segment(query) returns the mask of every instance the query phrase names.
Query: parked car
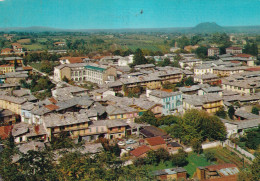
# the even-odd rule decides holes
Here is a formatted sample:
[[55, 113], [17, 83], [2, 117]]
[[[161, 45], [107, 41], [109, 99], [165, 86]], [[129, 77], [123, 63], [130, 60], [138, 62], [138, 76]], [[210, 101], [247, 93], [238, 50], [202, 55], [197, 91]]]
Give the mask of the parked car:
[[126, 144], [124, 142], [120, 141], [118, 143], [119, 146], [124, 146]]
[[130, 147], [130, 146], [126, 148], [126, 151], [130, 151], [133, 150], [133, 147]]
[[126, 144], [131, 144], [136, 143], [136, 141], [131, 139], [130, 139], [126, 141]]

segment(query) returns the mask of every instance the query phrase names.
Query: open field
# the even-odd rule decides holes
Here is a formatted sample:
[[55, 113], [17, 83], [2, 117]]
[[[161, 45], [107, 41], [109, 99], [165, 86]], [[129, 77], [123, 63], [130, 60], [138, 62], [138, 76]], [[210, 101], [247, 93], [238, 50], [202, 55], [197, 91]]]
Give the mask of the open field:
[[29, 45], [24, 45], [22, 46], [28, 50], [44, 50], [46, 47], [44, 45], [38, 44], [33, 44]]

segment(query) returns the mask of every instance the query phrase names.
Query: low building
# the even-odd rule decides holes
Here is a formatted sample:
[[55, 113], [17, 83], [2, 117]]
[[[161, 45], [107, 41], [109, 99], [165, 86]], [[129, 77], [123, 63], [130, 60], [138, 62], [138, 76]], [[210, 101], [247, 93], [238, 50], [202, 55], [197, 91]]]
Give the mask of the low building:
[[214, 66], [210, 64], [204, 64], [194, 67], [194, 74], [197, 75], [212, 74], [213, 74], [213, 68]]
[[1, 55], [9, 55], [14, 53], [13, 49], [9, 48], [6, 48], [1, 50]]
[[[5, 139], [9, 138], [9, 136], [11, 136], [13, 126], [9, 125], [10, 126], [0, 126], [0, 139], [4, 140]], [[0, 153], [1, 151], [1, 143], [0, 145]]]
[[200, 59], [185, 59], [187, 60], [183, 60], [179, 61], [179, 63], [182, 69], [183, 68], [189, 67], [189, 69], [191, 69], [197, 65], [203, 64], [201, 63], [204, 62]]
[[65, 42], [56, 42], [52, 44], [54, 44], [54, 46], [65, 46], [66, 45]]
[[11, 112], [13, 111], [8, 110], [0, 109], [0, 126], [3, 126], [12, 125], [16, 123], [16, 117], [15, 113]]
[[194, 76], [194, 82], [199, 82], [201, 84], [218, 85], [221, 84], [221, 80], [220, 79], [217, 75], [213, 74], [205, 74], [201, 75], [198, 75]]
[[177, 113], [182, 111], [182, 93], [180, 92], [169, 92], [158, 90], [148, 90], [147, 88], [146, 93], [146, 95], [148, 99], [148, 100], [152, 101], [156, 103], [162, 104], [163, 107], [162, 112], [163, 115], [170, 115], [173, 113]]
[[208, 51], [208, 56], [217, 56], [221, 53], [220, 52], [219, 48], [212, 47], [214, 48], [209, 48]]
[[118, 61], [118, 66], [128, 66], [128, 65], [133, 63], [133, 59], [134, 55], [130, 55], [126, 57], [121, 57]]
[[238, 177], [239, 170], [237, 166], [234, 164], [230, 163], [226, 163], [224, 164], [216, 165], [212, 165], [204, 167], [198, 167], [196, 170], [196, 176], [200, 181], [204, 180], [211, 181], [209, 180], [220, 181], [237, 181]]
[[22, 48], [21, 44], [17, 43], [12, 43], [12, 46], [15, 53], [23, 53], [23, 46]]
[[242, 48], [240, 47], [230, 47], [226, 48], [226, 54], [234, 54], [232, 55], [242, 54]]
[[11, 72], [15, 72], [15, 66], [12, 64], [13, 65], [7, 64], [3, 65], [0, 65], [0, 74], [10, 73]]
[[130, 150], [130, 155], [131, 155], [137, 158], [141, 158], [146, 157], [148, 152], [151, 150], [148, 146], [144, 145], [143, 145], [139, 147], [131, 151]]
[[141, 129], [140, 130], [140, 135], [144, 138], [148, 138], [157, 137], [159, 136], [166, 140], [170, 138], [167, 133], [166, 133], [162, 130], [159, 128], [152, 126], [145, 126]]
[[214, 93], [214, 94], [211, 93], [200, 96], [196, 96], [198, 95], [191, 96], [189, 95], [184, 97], [183, 103], [183, 107], [184, 111], [191, 109], [197, 109], [204, 110], [209, 113], [214, 113], [220, 109], [224, 104], [223, 103], [223, 98], [218, 94]]
[[166, 149], [167, 149], [167, 145], [164, 139], [160, 136], [156, 137], [146, 138], [145, 141], [146, 145], [149, 147], [153, 150], [157, 150], [161, 148]]
[[17, 143], [24, 143], [28, 141], [34, 140], [38, 140], [45, 141], [46, 139], [46, 134], [47, 136], [46, 130], [43, 125], [33, 125], [26, 123], [20, 122], [22, 123], [15, 124], [12, 130], [12, 135], [14, 138], [14, 142]]
[[235, 67], [225, 67], [217, 66], [219, 67], [214, 67], [213, 70], [213, 74], [215, 74], [221, 77], [227, 77], [234, 74], [243, 73], [248, 67], [243, 66]]
[[180, 167], [175, 167], [177, 168], [170, 168], [161, 170], [157, 170], [153, 172], [153, 175], [159, 180], [186, 180], [187, 178], [187, 172], [184, 168]]
[[171, 143], [167, 143], [167, 148], [169, 152], [175, 151], [179, 151], [178, 150], [183, 148], [182, 145], [181, 145], [177, 142], [169, 142]]
[[223, 90], [219, 87], [205, 87], [201, 88], [198, 92], [198, 95], [201, 96], [202, 95], [215, 93], [213, 94], [219, 94], [219, 96], [222, 96], [223, 94]]
[[19, 57], [3, 57], [5, 58], [0, 58], [0, 61], [4, 61], [8, 64], [15, 64], [16, 61], [18, 65], [20, 67], [24, 66], [23, 65], [23, 58]]

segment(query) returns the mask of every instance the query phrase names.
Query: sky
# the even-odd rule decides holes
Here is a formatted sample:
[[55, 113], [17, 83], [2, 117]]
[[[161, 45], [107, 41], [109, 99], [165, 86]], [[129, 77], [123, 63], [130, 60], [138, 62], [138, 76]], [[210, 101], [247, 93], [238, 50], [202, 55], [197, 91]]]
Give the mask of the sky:
[[260, 25], [260, 0], [0, 0], [0, 28], [13, 27], [19, 27], [42, 26], [57, 28], [72, 29], [107, 29], [130, 28], [155, 28], [178, 27], [192, 27], [202, 22], [215, 22], [222, 26], [233, 26]]

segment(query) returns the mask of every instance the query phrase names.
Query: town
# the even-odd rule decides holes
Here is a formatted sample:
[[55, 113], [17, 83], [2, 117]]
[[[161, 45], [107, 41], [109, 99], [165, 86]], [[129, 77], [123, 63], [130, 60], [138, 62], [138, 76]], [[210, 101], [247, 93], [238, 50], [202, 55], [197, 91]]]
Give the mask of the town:
[[[83, 39], [78, 40], [78, 34], [73, 42], [67, 38], [66, 33], [57, 35], [53, 33], [57, 38], [50, 39], [49, 34], [15, 33], [3, 33], [1, 35], [0, 82], [0, 117], [0, 155], [0, 175], [6, 180], [26, 180], [28, 176], [32, 180], [192, 180], [256, 180], [260, 178], [259, 172], [260, 118], [259, 114], [260, 106], [260, 69], [258, 55], [259, 36], [241, 36], [236, 34], [216, 33], [208, 35], [143, 35], [143, 38], [155, 36], [156, 40], [160, 40], [170, 49], [153, 51], [140, 47], [132, 49], [114, 45], [109, 49], [92, 52], [80, 51], [87, 47], [104, 44], [117, 34], [79, 35], [88, 38], [100, 36], [91, 43]], [[133, 36], [126, 33], [120, 37]], [[40, 49], [43, 44], [48, 50]]]

